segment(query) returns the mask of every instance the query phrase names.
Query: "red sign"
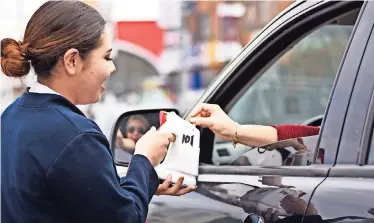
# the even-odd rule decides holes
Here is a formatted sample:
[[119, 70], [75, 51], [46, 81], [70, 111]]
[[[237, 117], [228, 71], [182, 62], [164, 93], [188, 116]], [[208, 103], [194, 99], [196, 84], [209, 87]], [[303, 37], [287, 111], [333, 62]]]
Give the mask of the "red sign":
[[155, 21], [123, 21], [117, 22], [116, 29], [116, 39], [126, 41], [139, 46], [149, 51], [158, 57], [160, 56], [162, 51], [164, 47], [164, 34], [163, 30], [159, 27]]

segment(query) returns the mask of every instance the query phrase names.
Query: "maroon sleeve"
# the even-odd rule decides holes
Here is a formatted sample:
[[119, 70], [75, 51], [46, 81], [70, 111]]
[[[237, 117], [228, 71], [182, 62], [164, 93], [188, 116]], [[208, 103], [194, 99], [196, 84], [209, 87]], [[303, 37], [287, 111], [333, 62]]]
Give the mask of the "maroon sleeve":
[[283, 140], [292, 138], [303, 137], [311, 136], [320, 134], [319, 133], [320, 127], [313, 126], [297, 125], [275, 125], [277, 126], [272, 126], [277, 129], [277, 132], [278, 140]]

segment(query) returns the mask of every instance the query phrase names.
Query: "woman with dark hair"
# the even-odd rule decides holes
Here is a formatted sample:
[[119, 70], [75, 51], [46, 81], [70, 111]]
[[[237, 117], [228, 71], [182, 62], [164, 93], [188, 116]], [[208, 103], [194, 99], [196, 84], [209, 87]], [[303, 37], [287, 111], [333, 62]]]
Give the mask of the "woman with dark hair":
[[32, 85], [3, 112], [1, 119], [1, 213], [3, 222], [145, 222], [148, 211], [148, 204], [158, 189], [160, 194], [180, 195], [191, 191], [193, 187], [180, 189], [182, 178], [169, 190], [165, 190], [169, 185], [159, 185], [159, 180], [154, 168], [165, 156], [169, 142], [175, 140], [173, 133], [151, 129], [137, 143], [130, 167], [125, 178], [120, 178], [117, 173], [109, 147], [109, 142], [97, 125], [79, 110], [76, 105], [90, 104], [98, 102], [105, 88], [104, 83], [115, 69], [110, 55], [112, 46], [105, 20], [96, 10], [80, 1], [47, 1], [32, 16], [27, 25], [22, 42], [7, 38], [1, 40], [1, 67], [4, 74], [10, 77], [19, 78], [27, 75], [32, 65], [37, 76], [37, 82]]

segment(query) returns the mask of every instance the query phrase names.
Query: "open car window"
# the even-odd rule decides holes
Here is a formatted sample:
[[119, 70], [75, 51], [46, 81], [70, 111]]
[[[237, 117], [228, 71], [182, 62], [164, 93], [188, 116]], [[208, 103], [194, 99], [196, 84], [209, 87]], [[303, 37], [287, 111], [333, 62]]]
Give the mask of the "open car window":
[[242, 124], [250, 124], [273, 125], [295, 123], [301, 124], [306, 120], [314, 117], [323, 114], [326, 107], [332, 86], [351, 33], [353, 29], [353, 25], [326, 25], [314, 31], [299, 42], [281, 57], [259, 77], [255, 83], [251, 85], [235, 104], [228, 114], [233, 119]]
[[[322, 26], [313, 31], [297, 42], [267, 68], [254, 83], [248, 86], [246, 90], [240, 92], [241, 96], [235, 98], [236, 101], [228, 112], [229, 116], [235, 121], [241, 124], [276, 125], [289, 124], [301, 124], [318, 117], [322, 118], [328, 102], [333, 84], [356, 21], [359, 10], [354, 10], [350, 14]], [[261, 153], [258, 149], [239, 144], [234, 150], [231, 142], [222, 140], [216, 137], [214, 143], [212, 162], [216, 165], [232, 165], [239, 162], [246, 162], [250, 165], [268, 166], [277, 163], [277, 165], [286, 165], [285, 158], [287, 153], [274, 150]], [[305, 164], [318, 163], [313, 146], [309, 147], [308, 160]], [[245, 161], [244, 154], [252, 158]], [[312, 140], [317, 143], [318, 135]], [[257, 160], [256, 162], [250, 160]]]

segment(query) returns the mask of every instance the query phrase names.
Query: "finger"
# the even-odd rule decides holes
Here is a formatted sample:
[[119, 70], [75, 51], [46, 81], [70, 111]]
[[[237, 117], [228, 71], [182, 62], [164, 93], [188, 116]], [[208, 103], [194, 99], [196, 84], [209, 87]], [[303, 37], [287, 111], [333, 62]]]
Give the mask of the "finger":
[[193, 111], [191, 112], [189, 116], [191, 117], [195, 117], [201, 113], [203, 112], [207, 112], [211, 113], [219, 108], [219, 106], [218, 105], [212, 104], [203, 103], [198, 105], [197, 105]]
[[170, 193], [172, 194], [176, 194], [181, 188], [184, 178], [185, 177], [179, 177], [179, 178], [173, 187], [169, 189]]
[[178, 196], [183, 195], [195, 190], [197, 187], [195, 186], [188, 186], [188, 187], [180, 189], [176, 194]]
[[160, 195], [164, 194], [165, 189], [164, 188], [163, 184], [160, 184], [157, 189], [155, 195]]
[[166, 140], [167, 139], [166, 145], [167, 144], [169, 144], [169, 142], [175, 142], [176, 138], [175, 134], [172, 133], [168, 131], [160, 131], [160, 136], [161, 138]]
[[157, 131], [156, 130], [156, 127], [154, 126], [152, 126], [147, 132], [146, 134], [153, 132]]
[[189, 115], [189, 117], [195, 117], [199, 115], [203, 110], [204, 106], [204, 104], [200, 104], [198, 105], [193, 109]]
[[165, 183], [166, 181], [168, 185], [170, 185], [172, 181], [172, 175], [170, 174], [168, 174], [167, 178], [166, 176]]
[[175, 142], [176, 141], [176, 137], [175, 134], [170, 133], [169, 135], [168, 133], [168, 138], [169, 142]]
[[190, 119], [190, 122], [198, 126], [209, 128], [213, 125], [212, 121], [210, 117], [195, 117]]
[[[191, 117], [189, 114], [185, 120], [189, 122]], [[198, 117], [202, 115], [202, 113], [200, 113], [195, 116]]]
[[168, 175], [163, 183], [163, 185], [165, 186], [165, 190], [166, 188], [167, 190], [172, 182], [172, 178], [171, 174], [168, 174]]
[[168, 189], [171, 183], [171, 179], [172, 180], [170, 173], [165, 180], [159, 187], [160, 190], [165, 191]]
[[300, 137], [296, 139], [298, 142], [304, 145], [304, 141], [303, 138]]
[[210, 112], [202, 111], [202, 112], [193, 117], [189, 116], [186, 118], [186, 121], [191, 122], [190, 119], [196, 117], [210, 117], [211, 115], [211, 113]]
[[[210, 117], [211, 115], [211, 113], [209, 112], [204, 111], [200, 113], [200, 116], [203, 117]], [[198, 115], [197, 117], [199, 117]]]
[[117, 136], [116, 134], [117, 138], [123, 138], [123, 136], [121, 132], [122, 131], [117, 131]]

